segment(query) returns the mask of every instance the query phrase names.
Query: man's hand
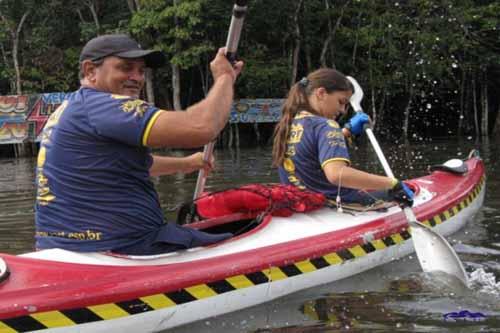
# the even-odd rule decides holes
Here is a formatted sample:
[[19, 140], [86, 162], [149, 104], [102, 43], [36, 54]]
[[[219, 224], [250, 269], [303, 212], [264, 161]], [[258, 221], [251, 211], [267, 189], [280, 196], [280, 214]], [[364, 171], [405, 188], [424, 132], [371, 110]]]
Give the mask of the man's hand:
[[233, 65], [228, 61], [225, 55], [226, 48], [224, 47], [219, 49], [215, 57], [210, 64], [212, 75], [215, 82], [218, 78], [227, 74], [231, 76], [233, 80], [233, 84], [243, 68], [243, 61], [238, 61]]
[[210, 161], [204, 161], [202, 152], [198, 152], [193, 154], [186, 157], [187, 163], [187, 167], [182, 171], [185, 173], [189, 173], [203, 169], [205, 172], [207, 174], [214, 169], [215, 162], [215, 158], [212, 154]]
[[388, 191], [389, 197], [393, 200], [397, 202], [402, 207], [410, 207], [413, 205], [414, 193], [405, 183], [401, 181], [397, 181], [393, 188]]
[[354, 116], [350, 118], [348, 122], [344, 125], [344, 128], [348, 129], [351, 133], [353, 135], [359, 135], [363, 132], [365, 124], [369, 123], [370, 122], [370, 118], [369, 117], [366, 113], [362, 112], [357, 112]]

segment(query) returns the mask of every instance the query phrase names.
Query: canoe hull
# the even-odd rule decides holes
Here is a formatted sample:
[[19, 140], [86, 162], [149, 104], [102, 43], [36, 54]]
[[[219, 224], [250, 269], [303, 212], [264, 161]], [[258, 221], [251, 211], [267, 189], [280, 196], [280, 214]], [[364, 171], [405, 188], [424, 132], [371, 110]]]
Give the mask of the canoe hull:
[[[411, 234], [403, 214], [396, 207], [385, 213], [370, 213], [354, 216], [345, 228], [334, 219], [345, 215], [325, 209], [307, 214], [297, 214], [289, 218], [269, 218], [249, 234], [219, 246], [138, 262], [125, 259], [111, 259], [107, 265], [100, 263], [101, 257], [70, 254], [64, 260], [65, 252], [57, 252], [61, 257], [52, 261], [38, 258], [44, 253], [21, 256], [1, 255], [10, 270], [11, 276], [0, 284], [0, 332], [88, 332], [159, 331], [259, 304], [302, 290], [342, 279], [390, 262], [414, 252]], [[482, 206], [485, 190], [484, 167], [480, 159], [468, 160], [469, 172], [467, 176], [450, 175], [440, 171], [413, 181], [420, 189], [420, 201], [414, 209], [416, 217], [444, 236], [452, 234], [464, 226]], [[274, 236], [264, 240], [260, 239], [271, 232]], [[36, 276], [30, 275], [29, 270], [37, 272]], [[287, 235], [296, 238], [285, 241]]]

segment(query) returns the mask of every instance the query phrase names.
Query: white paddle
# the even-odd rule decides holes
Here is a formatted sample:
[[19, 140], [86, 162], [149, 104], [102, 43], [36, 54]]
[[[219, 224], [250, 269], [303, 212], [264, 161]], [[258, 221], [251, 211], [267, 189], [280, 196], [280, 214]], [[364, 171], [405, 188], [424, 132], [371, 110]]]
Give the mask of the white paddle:
[[[247, 0], [236, 0], [234, 5], [228, 34], [226, 44], [226, 56], [229, 61], [233, 63], [236, 61], [236, 55], [244, 19], [247, 9]], [[200, 169], [194, 193], [194, 201], [203, 193], [207, 176], [204, 169]], [[204, 161], [210, 161], [212, 157], [215, 142], [213, 141], [205, 145], [203, 153], [203, 157]]]
[[[415, 215], [410, 207], [404, 207], [403, 211], [411, 228], [411, 233], [416, 253], [421, 266], [424, 272], [441, 271], [456, 277], [467, 286], [467, 275], [463, 266], [456, 253], [446, 239], [431, 228], [423, 224], [417, 220]], [[365, 131], [388, 177], [394, 178], [394, 175], [375, 137], [371, 128], [367, 127]], [[363, 112], [360, 103], [364, 95], [362, 88], [354, 78], [347, 76], [354, 87], [354, 93], [350, 99], [350, 103], [356, 112]]]

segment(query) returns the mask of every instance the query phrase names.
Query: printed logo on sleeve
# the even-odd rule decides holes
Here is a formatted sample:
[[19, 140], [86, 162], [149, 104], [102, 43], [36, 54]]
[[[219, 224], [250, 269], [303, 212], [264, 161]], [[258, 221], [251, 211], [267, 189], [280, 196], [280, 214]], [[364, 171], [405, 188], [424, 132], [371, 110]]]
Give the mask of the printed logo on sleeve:
[[149, 106], [145, 101], [141, 100], [131, 100], [124, 102], [122, 105], [122, 111], [126, 112], [128, 113], [133, 112], [135, 116], [140, 118], [144, 116], [144, 114], [148, 108]]

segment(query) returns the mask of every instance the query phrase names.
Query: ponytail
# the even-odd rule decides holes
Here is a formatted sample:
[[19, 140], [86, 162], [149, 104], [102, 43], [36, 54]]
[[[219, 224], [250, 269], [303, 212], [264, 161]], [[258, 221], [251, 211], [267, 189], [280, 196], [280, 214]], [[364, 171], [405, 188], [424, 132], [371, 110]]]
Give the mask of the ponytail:
[[283, 164], [287, 147], [287, 140], [292, 122], [296, 115], [301, 111], [313, 111], [309, 103], [307, 93], [308, 87], [303, 85], [302, 79], [300, 82], [294, 84], [290, 90], [282, 108], [280, 120], [276, 126], [274, 131], [273, 150], [272, 152], [273, 166], [277, 167]]

